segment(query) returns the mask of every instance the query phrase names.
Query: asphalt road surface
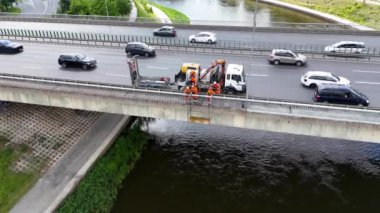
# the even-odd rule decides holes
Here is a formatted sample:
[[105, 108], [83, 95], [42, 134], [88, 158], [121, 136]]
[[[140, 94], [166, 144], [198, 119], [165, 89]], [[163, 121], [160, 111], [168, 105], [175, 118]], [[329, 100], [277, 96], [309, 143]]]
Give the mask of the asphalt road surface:
[[[152, 76], [167, 76], [174, 80], [174, 75], [179, 72], [182, 63], [187, 62], [200, 63], [203, 68], [207, 68], [214, 59], [226, 59], [227, 63], [236, 63], [244, 65], [247, 76], [248, 92], [249, 96], [280, 99], [306, 102], [311, 103], [314, 90], [302, 86], [300, 82], [301, 75], [306, 72], [312, 70], [328, 71], [347, 78], [351, 81], [353, 87], [356, 88], [368, 96], [370, 100], [370, 106], [375, 107], [380, 107], [380, 62], [368, 62], [321, 59], [323, 60], [309, 60], [305, 67], [299, 67], [287, 65], [276, 66], [268, 64], [266, 57], [258, 57], [217, 55], [205, 54], [183, 53], [164, 51], [157, 51], [157, 56], [152, 58], [139, 57], [138, 61], [141, 75]], [[76, 80], [121, 84], [131, 85], [127, 62], [128, 58], [122, 49], [94, 48], [86, 47], [55, 45], [24, 43], [24, 52], [12, 55], [4, 54], [0, 54], [0, 61], [1, 73], [8, 73]], [[70, 68], [64, 69], [59, 66], [57, 60], [61, 53], [70, 53], [77, 52], [84, 53], [97, 59], [98, 66], [92, 70], [84, 71], [79, 68]]]
[[[376, 36], [352, 35], [317, 34], [289, 33], [256, 32], [254, 39], [255, 43], [264, 43], [299, 44], [310, 44], [323, 46], [335, 43], [344, 40], [363, 41], [371, 49], [376, 48], [376, 52], [379, 53], [380, 49], [380, 39]], [[0, 21], [0, 27], [7, 29], [26, 29], [62, 31], [73, 32], [85, 32], [109, 34], [128, 35], [153, 36], [152, 33], [155, 28], [139, 27], [92, 25], [73, 24], [51, 23], [19, 22], [14, 22]], [[251, 42], [253, 38], [253, 33], [245, 31], [237, 31], [213, 30], [219, 40]], [[201, 31], [194, 29], [181, 29], [177, 28], [177, 38], [189, 39], [188, 36]]]

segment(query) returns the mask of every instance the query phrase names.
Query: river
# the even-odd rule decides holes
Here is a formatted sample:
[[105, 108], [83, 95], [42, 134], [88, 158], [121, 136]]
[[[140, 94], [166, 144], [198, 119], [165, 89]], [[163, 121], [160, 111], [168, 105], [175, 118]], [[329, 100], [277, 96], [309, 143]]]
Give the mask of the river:
[[163, 120], [156, 120], [145, 124], [144, 131], [151, 137], [150, 144], [143, 153], [142, 158], [131, 173], [125, 180], [123, 188], [119, 192], [119, 196], [113, 212], [240, 212], [378, 212], [380, 184], [380, 145], [376, 144], [294, 135], [274, 133], [244, 129], [205, 125]]
[[[255, 0], [151, 0], [162, 5], [173, 8], [183, 13], [189, 17], [192, 23], [206, 23], [214, 24], [241, 25], [252, 26], [255, 7]], [[291, 10], [262, 3], [258, 3], [258, 7], [256, 20], [258, 27], [264, 27], [277, 26], [275, 22], [300, 23], [326, 23], [326, 21], [315, 17], [297, 12]]]

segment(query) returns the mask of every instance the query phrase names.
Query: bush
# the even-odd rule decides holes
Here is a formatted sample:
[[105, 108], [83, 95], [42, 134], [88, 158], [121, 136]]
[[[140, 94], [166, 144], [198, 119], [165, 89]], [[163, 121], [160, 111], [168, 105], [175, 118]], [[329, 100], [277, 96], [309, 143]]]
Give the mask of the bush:
[[141, 153], [145, 144], [147, 143], [147, 138], [143, 132], [138, 128], [134, 128], [126, 133], [128, 135], [123, 135], [118, 138], [110, 149], [99, 159], [81, 182], [75, 192], [68, 196], [57, 212], [110, 212], [117, 197], [118, 190], [127, 174], [131, 171], [134, 166], [136, 161], [141, 157]]

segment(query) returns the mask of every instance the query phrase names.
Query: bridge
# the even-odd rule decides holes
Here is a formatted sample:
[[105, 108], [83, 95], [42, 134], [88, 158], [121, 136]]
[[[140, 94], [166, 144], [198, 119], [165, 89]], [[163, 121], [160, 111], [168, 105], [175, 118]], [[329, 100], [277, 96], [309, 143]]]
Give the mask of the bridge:
[[[297, 72], [290, 73], [276, 70], [273, 77], [267, 84], [263, 79], [258, 80], [249, 78], [248, 91], [252, 98], [214, 97], [212, 108], [203, 103], [185, 104], [182, 95], [176, 91], [158, 91], [137, 89], [127, 85], [125, 81], [125, 64], [118, 64], [105, 68], [100, 64], [93, 73], [72, 75], [58, 70], [55, 56], [51, 56], [53, 52], [61, 51], [62, 46], [41, 47], [36, 44], [31, 44], [24, 52], [27, 60], [18, 66], [17, 57], [12, 57], [1, 61], [1, 66], [7, 67], [7, 72], [12, 74], [1, 74], [0, 95], [1, 100], [43, 105], [96, 111], [201, 123], [213, 125], [220, 125], [296, 134], [372, 142], [379, 142], [379, 131], [380, 117], [378, 108], [351, 108], [339, 106], [309, 104], [312, 91], [290, 86], [286, 84], [278, 91], [268, 94], [271, 88], [264, 85], [278, 85], [276, 78], [284, 78], [299, 79]], [[29, 42], [60, 45], [69, 45], [67, 49], [72, 49], [73, 45], [84, 48], [88, 51], [88, 47], [122, 48], [126, 42], [138, 40], [147, 42], [164, 51], [189, 52], [200, 54], [206, 53], [211, 55], [200, 55], [197, 60], [214, 58], [213, 54], [230, 54], [240, 56], [242, 61], [249, 61], [248, 57], [266, 55], [271, 48], [291, 48], [306, 54], [310, 57], [322, 63], [309, 64], [309, 68], [316, 66], [315, 70], [323, 70], [325, 65], [336, 67], [341, 61], [345, 63], [345, 70], [359, 64], [368, 67], [373, 67], [368, 70], [351, 70], [359, 80], [353, 83], [359, 86], [365, 85], [365, 93], [370, 95], [372, 106], [380, 106], [377, 87], [366, 87], [370, 85], [377, 85], [372, 75], [362, 80], [364, 73], [374, 73], [378, 71], [370, 71], [377, 67], [380, 54], [376, 36], [379, 32], [373, 31], [369, 32], [345, 31], [349, 35], [358, 35], [373, 42], [374, 46], [369, 48], [365, 57], [351, 59], [336, 57], [326, 57], [322, 51], [324, 44], [301, 44], [274, 42], [262, 42], [251, 43], [250, 39], [238, 42], [233, 40], [222, 40], [213, 46], [207, 45], [190, 44], [184, 38], [170, 39], [159, 39], [144, 35], [123, 35], [99, 33], [54, 31], [42, 30], [2, 28], [0, 32], [0, 37]], [[112, 51], [107, 49], [107, 55], [112, 53], [112, 59], [105, 57], [110, 63], [119, 63]], [[248, 76], [268, 76], [268, 72], [253, 73], [248, 71]], [[287, 97], [291, 100], [276, 100], [277, 96], [284, 97], [282, 91], [287, 91]], [[168, 68], [157, 67], [162, 70], [178, 70], [178, 64]], [[108, 77], [115, 77], [109, 81], [102, 77], [96, 76], [104, 72]], [[276, 36], [283, 28], [270, 32]], [[106, 73], [106, 70], [117, 70], [117, 73]], [[258, 98], [257, 92], [262, 92], [264, 98]], [[263, 64], [251, 65], [263, 68]], [[194, 58], [194, 54], [183, 56]], [[104, 57], [102, 52], [96, 57]], [[155, 64], [162, 66], [156, 59]], [[343, 32], [339, 31], [332, 31], [339, 34]], [[44, 49], [49, 52], [43, 54]], [[53, 60], [46, 61], [46, 57]]]
[[[1, 74], [0, 79], [0, 100], [56, 107], [60, 107], [95, 111], [164, 119], [243, 128], [313, 136], [335, 138], [378, 143], [380, 136], [380, 109], [369, 109], [327, 106], [276, 101], [248, 99], [239, 97], [215, 96], [212, 101], [212, 107], [208, 106], [206, 101], [189, 104], [184, 101], [183, 94], [176, 91], [165, 91], [142, 89], [137, 89], [129, 86], [64, 80], [49, 78], [41, 78], [29, 76]], [[201, 100], [206, 97], [200, 96]]]

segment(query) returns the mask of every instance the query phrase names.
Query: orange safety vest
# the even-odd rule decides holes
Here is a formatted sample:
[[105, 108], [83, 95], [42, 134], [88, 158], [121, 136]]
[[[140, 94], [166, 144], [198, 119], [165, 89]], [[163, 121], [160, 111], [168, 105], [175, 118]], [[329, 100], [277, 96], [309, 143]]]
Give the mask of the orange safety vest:
[[189, 88], [185, 88], [184, 93], [187, 94], [191, 94], [191, 89]]
[[215, 91], [215, 94], [220, 94], [221, 92], [221, 88], [220, 84], [216, 83], [217, 84], [213, 84], [213, 87]]
[[208, 89], [207, 94], [207, 95], [211, 96], [215, 94], [215, 93], [212, 89]]
[[198, 94], [199, 91], [198, 90], [197, 86], [193, 86], [192, 85], [191, 90], [193, 94]]

